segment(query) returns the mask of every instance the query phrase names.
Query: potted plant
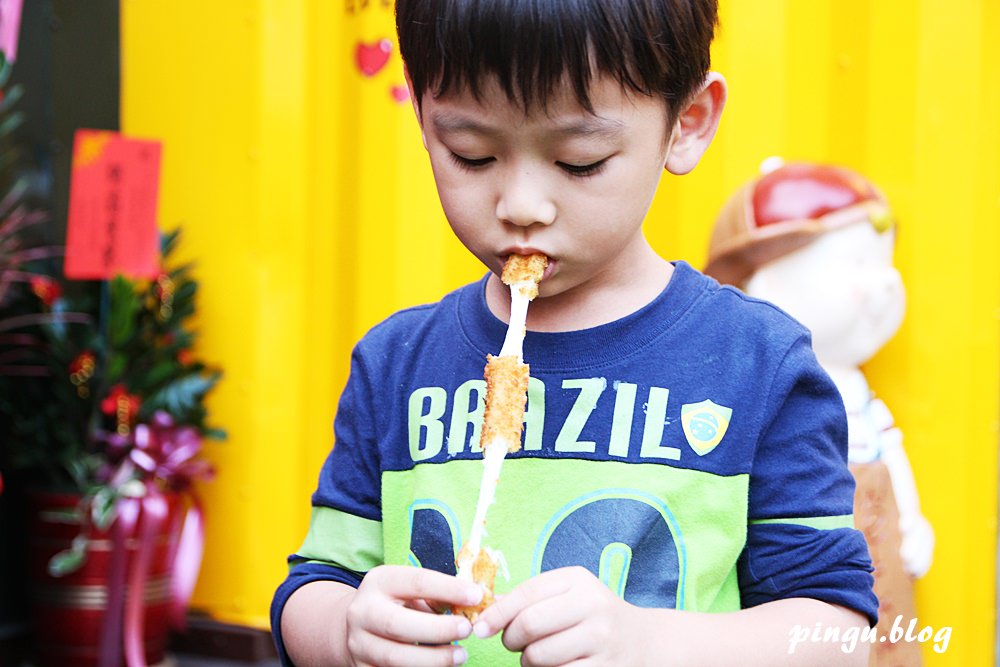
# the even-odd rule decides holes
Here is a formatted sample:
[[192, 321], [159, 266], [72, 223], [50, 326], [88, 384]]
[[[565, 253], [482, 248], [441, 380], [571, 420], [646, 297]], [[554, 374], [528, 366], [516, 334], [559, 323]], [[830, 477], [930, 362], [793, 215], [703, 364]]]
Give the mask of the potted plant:
[[[131, 666], [163, 656], [168, 618], [180, 623], [200, 557], [201, 514], [191, 483], [210, 474], [209, 464], [199, 456], [204, 438], [221, 438], [225, 434], [207, 425], [204, 399], [221, 376], [193, 356], [194, 333], [186, 323], [194, 313], [197, 287], [186, 264], [165, 271], [154, 280], [131, 280], [120, 276], [107, 283], [66, 284], [36, 281], [33, 295], [39, 312], [14, 315], [33, 332], [23, 334], [11, 345], [0, 345], [0, 356], [17, 357], [18, 365], [30, 373], [0, 375], [0, 406], [8, 479], [31, 489], [29, 565], [47, 630], [45, 647], [53, 665], [95, 664], [99, 655], [115, 656], [102, 664], [118, 664], [123, 650]], [[67, 629], [67, 641], [83, 640], [73, 651], [93, 654], [74, 663], [52, 643], [52, 627]], [[164, 237], [163, 257], [168, 260], [179, 236], [175, 232]], [[44, 654], [35, 661], [46, 665]], [[67, 623], [52, 622], [64, 616]]]
[[180, 236], [178, 230], [162, 236], [160, 274], [153, 280], [119, 276], [109, 281], [66, 281], [61, 275], [60, 248], [48, 241], [44, 215], [31, 206], [5, 140], [16, 125], [6, 84], [10, 66], [0, 59], [0, 158], [0, 472], [5, 486], [0, 493], [27, 497], [27, 566], [35, 619], [45, 638], [35, 646], [36, 667], [87, 665], [135, 667], [163, 660], [169, 621], [180, 625], [200, 561], [201, 513], [193, 484], [211, 474], [210, 466], [200, 455], [204, 439], [225, 437], [207, 423], [205, 399], [221, 375], [194, 356], [195, 333], [189, 322], [195, 311], [198, 286], [190, 264], [173, 265], [172, 258]]

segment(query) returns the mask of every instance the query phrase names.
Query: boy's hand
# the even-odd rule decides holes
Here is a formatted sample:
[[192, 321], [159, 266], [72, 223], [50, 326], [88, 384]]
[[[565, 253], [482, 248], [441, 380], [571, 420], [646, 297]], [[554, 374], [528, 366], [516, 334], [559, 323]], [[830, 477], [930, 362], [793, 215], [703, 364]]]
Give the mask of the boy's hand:
[[521, 664], [526, 667], [552, 667], [582, 664], [590, 666], [638, 664], [628, 657], [642, 642], [638, 609], [617, 596], [588, 570], [580, 567], [569, 567], [546, 572], [523, 583], [484, 611], [475, 625], [476, 635], [487, 638], [503, 628], [503, 643], [509, 650], [522, 652]]
[[472, 627], [465, 617], [434, 614], [432, 609], [440, 603], [460, 605], [473, 605], [479, 602], [483, 592], [474, 584], [433, 570], [402, 566], [379, 566], [368, 572], [347, 608], [346, 617], [346, 641], [349, 654], [356, 667], [368, 666], [445, 667], [465, 663], [466, 651], [449, 643], [469, 636]]

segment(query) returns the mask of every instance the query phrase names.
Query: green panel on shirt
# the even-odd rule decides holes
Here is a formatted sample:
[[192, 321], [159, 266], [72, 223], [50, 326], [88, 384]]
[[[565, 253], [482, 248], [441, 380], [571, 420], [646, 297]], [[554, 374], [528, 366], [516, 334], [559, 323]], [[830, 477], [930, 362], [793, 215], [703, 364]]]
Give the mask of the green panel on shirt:
[[301, 548], [296, 552], [301, 559], [332, 563], [340, 567], [357, 572], [366, 572], [383, 562], [383, 528], [381, 522], [358, 517], [338, 510], [326, 507], [313, 507], [308, 533]]
[[853, 514], [834, 516], [783, 518], [752, 520], [748, 523], [752, 525], [765, 524], [785, 524], [803, 526], [813, 528], [819, 530], [832, 530], [842, 528], [854, 528], [854, 519]]
[[[644, 580], [662, 583], [677, 593], [674, 604], [655, 605], [700, 611], [733, 611], [741, 608], [735, 564], [745, 544], [748, 475], [726, 477], [663, 465], [572, 459], [519, 458], [505, 460], [495, 502], [489, 509], [484, 545], [502, 552], [511, 579], [499, 575], [495, 586], [499, 595], [540, 572], [553, 540], [562, 540], [562, 556], [592, 563], [613, 590], [626, 592], [629, 584]], [[385, 555], [386, 563], [418, 564], [421, 556], [411, 552], [411, 532], [416, 510], [430, 510], [438, 530], [435, 539], [450, 544], [452, 561], [470, 529], [483, 469], [482, 459], [419, 465], [408, 471], [385, 471], [382, 478]], [[620, 541], [602, 542], [608, 526], [581, 527], [560, 533], [560, 528], [588, 515], [604, 516], [608, 523], [615, 523], [615, 515], [599, 511], [621, 505], [637, 510], [648, 523], [620, 528], [642, 546]], [[470, 665], [518, 665], [517, 656], [506, 653], [499, 642], [470, 639], [463, 643], [470, 651]], [[641, 557], [649, 554], [651, 546], [677, 554], [670, 571], [659, 572]]]

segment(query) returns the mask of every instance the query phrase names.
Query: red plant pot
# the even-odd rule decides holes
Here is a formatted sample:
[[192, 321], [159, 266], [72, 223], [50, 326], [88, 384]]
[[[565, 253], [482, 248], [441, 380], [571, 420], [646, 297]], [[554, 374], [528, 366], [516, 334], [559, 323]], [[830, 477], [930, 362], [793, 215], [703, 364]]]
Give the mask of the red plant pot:
[[[81, 529], [80, 519], [69, 518], [69, 513], [77, 507], [81, 497], [73, 494], [35, 493], [30, 497], [27, 539], [34, 663], [38, 667], [97, 667], [103, 626], [108, 613], [113, 539], [111, 532], [89, 528], [86, 563], [78, 570], [62, 577], [53, 577], [46, 569], [52, 555], [69, 548]], [[144, 587], [144, 622], [142, 630], [146, 661], [151, 665], [164, 661], [169, 631], [169, 613], [171, 585], [170, 553], [178, 536], [171, 534], [172, 517], [181, 508], [180, 496], [168, 494], [168, 517], [154, 541], [150, 563]], [[129, 572], [136, 555], [138, 539], [134, 530], [126, 538], [126, 572]], [[123, 636], [120, 628], [115, 636]]]

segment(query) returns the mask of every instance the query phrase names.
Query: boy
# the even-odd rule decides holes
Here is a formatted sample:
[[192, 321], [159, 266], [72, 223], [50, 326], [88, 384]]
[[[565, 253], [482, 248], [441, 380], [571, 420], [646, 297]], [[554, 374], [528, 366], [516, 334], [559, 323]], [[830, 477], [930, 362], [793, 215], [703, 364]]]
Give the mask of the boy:
[[[715, 0], [397, 0], [397, 28], [411, 92], [444, 211], [457, 236], [491, 272], [433, 305], [399, 312], [369, 332], [356, 348], [335, 424], [336, 444], [321, 474], [309, 533], [272, 605], [272, 623], [285, 665], [493, 665], [796, 664], [865, 663], [864, 649], [845, 655], [837, 643], [807, 643], [789, 653], [789, 633], [795, 626], [849, 630], [877, 619], [867, 548], [851, 524], [853, 481], [846, 468], [846, 419], [835, 389], [814, 359], [806, 331], [778, 310], [711, 281], [686, 264], [665, 262], [649, 246], [641, 227], [663, 169], [680, 175], [693, 169], [713, 137], [727, 95], [723, 79], [707, 70], [716, 17]], [[433, 613], [442, 606], [477, 604], [480, 588], [455, 577], [454, 559], [471, 520], [483, 466], [478, 446], [485, 356], [500, 350], [510, 299], [497, 277], [507, 256], [535, 252], [551, 258], [537, 298], [531, 305], [523, 355], [532, 369], [522, 451], [508, 458], [490, 515], [488, 543], [503, 552], [511, 578], [498, 580], [499, 599], [472, 625], [463, 617]]]

